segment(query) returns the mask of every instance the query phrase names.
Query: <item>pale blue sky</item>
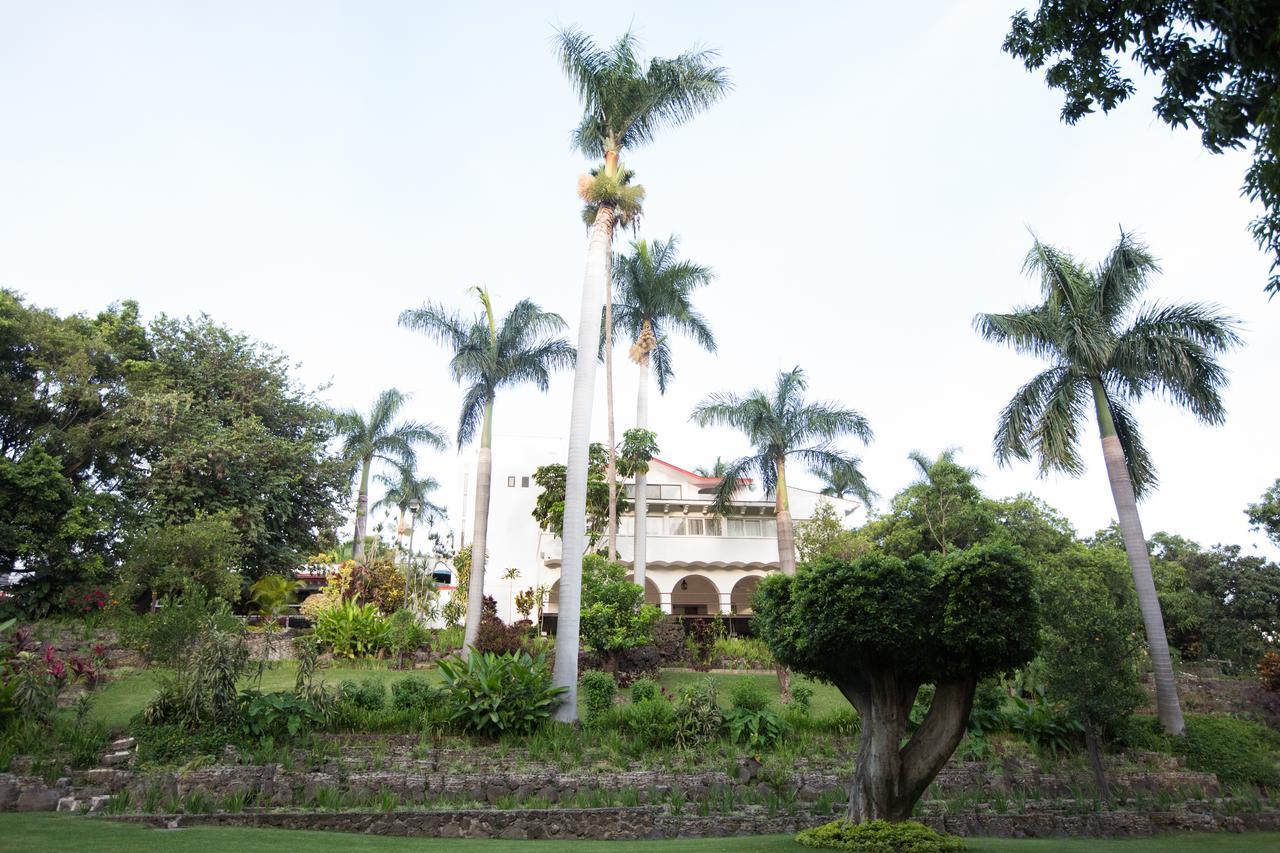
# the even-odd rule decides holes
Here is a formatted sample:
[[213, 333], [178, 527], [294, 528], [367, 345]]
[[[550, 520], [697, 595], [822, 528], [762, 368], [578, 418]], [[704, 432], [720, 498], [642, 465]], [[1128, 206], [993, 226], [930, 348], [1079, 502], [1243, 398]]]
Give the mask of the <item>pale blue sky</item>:
[[[696, 44], [719, 48], [737, 91], [699, 120], [626, 157], [648, 190], [643, 236], [681, 235], [686, 255], [719, 272], [700, 300], [722, 344], [715, 358], [677, 341], [677, 381], [652, 410], [664, 457], [689, 467], [746, 450], [736, 435], [686, 426], [690, 407], [710, 390], [745, 390], [798, 363], [809, 370], [815, 396], [841, 399], [867, 413], [879, 438], [861, 453], [874, 489], [890, 496], [912, 477], [906, 452], [958, 446], [995, 496], [1033, 489], [1089, 533], [1114, 515], [1092, 427], [1084, 448], [1091, 465], [1084, 478], [1037, 480], [1031, 465], [998, 471], [988, 449], [996, 413], [1036, 364], [977, 340], [971, 316], [1034, 300], [1037, 287], [1018, 273], [1031, 230], [1091, 260], [1104, 254], [1122, 225], [1143, 235], [1165, 264], [1152, 298], [1214, 300], [1246, 321], [1249, 347], [1228, 357], [1230, 423], [1213, 430], [1155, 400], [1138, 409], [1163, 485], [1142, 507], [1147, 531], [1169, 529], [1204, 541], [1260, 545], [1241, 512], [1280, 473], [1275, 372], [1280, 305], [1262, 294], [1268, 263], [1246, 232], [1255, 210], [1237, 195], [1248, 157], [1207, 155], [1193, 133], [1168, 131], [1150, 112], [1150, 86], [1118, 112], [1067, 128], [1057, 120], [1060, 98], [998, 49], [1015, 2], [890, 4], [572, 4], [1, 2], [0, 22], [0, 284], [63, 312], [93, 311], [116, 299], [137, 298], [148, 315], [202, 312], [286, 350], [335, 405], [364, 407], [387, 385], [414, 392], [414, 414], [453, 427], [459, 400], [438, 347], [394, 325], [398, 312], [427, 298], [463, 302], [468, 284], [487, 283], [501, 308], [527, 295], [575, 323], [585, 247], [574, 183], [587, 164], [567, 146], [578, 108], [551, 55], [552, 27], [576, 23], [605, 41], [633, 24], [651, 54], [666, 55]], [[520, 391], [498, 401], [497, 432], [563, 433], [568, 426], [569, 375], [546, 396]], [[462, 466], [455, 453], [426, 456], [423, 467], [456, 489]], [[635, 385], [619, 360], [620, 431], [631, 423]], [[603, 393], [595, 408], [603, 436]]]

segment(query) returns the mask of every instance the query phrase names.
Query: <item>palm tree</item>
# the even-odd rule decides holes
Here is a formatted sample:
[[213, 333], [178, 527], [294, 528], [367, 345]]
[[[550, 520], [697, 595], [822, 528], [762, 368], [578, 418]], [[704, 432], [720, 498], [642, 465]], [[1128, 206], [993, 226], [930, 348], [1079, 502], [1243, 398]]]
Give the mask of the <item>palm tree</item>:
[[[717, 348], [714, 337], [704, 317], [693, 310], [691, 299], [693, 290], [709, 283], [715, 275], [710, 268], [678, 259], [678, 237], [672, 236], [665, 242], [657, 239], [651, 244], [644, 240], [632, 242], [632, 254], [614, 257], [613, 277], [617, 300], [612, 306], [612, 327], [634, 341], [630, 349], [630, 358], [640, 368], [637, 394], [636, 429], [648, 429], [649, 376], [652, 364], [659, 392], [664, 394], [674, 374], [668, 340], [668, 332], [680, 332], [690, 337], [711, 353]], [[646, 525], [647, 511], [646, 472], [636, 472], [635, 488], [634, 582], [643, 587], [645, 582], [647, 548]]]
[[727, 469], [727, 464], [718, 455], [712, 466], [699, 466], [694, 469], [694, 473], [704, 478], [719, 477], [723, 477]]
[[412, 469], [398, 469], [393, 477], [382, 473], [375, 475], [375, 481], [384, 488], [383, 497], [373, 505], [372, 510], [395, 508], [398, 512], [397, 537], [404, 528], [405, 516], [416, 501], [417, 509], [411, 515], [410, 524], [415, 527], [419, 520], [431, 520], [447, 517], [447, 510], [431, 500], [430, 495], [439, 489], [439, 483], [435, 478], [429, 476], [418, 478]]
[[725, 69], [712, 64], [715, 54], [709, 51], [690, 51], [670, 59], [652, 59], [645, 68], [636, 53], [637, 39], [627, 32], [609, 49], [601, 49], [584, 33], [572, 28], [557, 32], [557, 58], [583, 104], [585, 114], [572, 136], [575, 147], [591, 158], [603, 158], [603, 165], [579, 180], [579, 192], [588, 206], [583, 216], [590, 218], [591, 230], [583, 287], [567, 460], [565, 516], [554, 683], [567, 691], [556, 716], [565, 721], [575, 721], [582, 557], [584, 549], [589, 437], [603, 296], [609, 277], [609, 263], [615, 223], [638, 217], [644, 192], [620, 162], [622, 151], [650, 142], [660, 130], [681, 125], [723, 97], [730, 88]]
[[[815, 472], [822, 483], [820, 494], [843, 500], [848, 493], [861, 496], [865, 507], [869, 505], [868, 501], [876, 496], [868, 487], [859, 469], [861, 461], [858, 457], [852, 457], [853, 467], [842, 467], [832, 470], [824, 468]], [[845, 511], [846, 517], [855, 511], [855, 507]]]
[[353, 555], [356, 560], [363, 559], [368, 512], [368, 489], [371, 470], [376, 461], [402, 468], [413, 468], [416, 463], [416, 446], [424, 444], [436, 449], [444, 449], [447, 443], [441, 430], [433, 424], [410, 421], [395, 425], [397, 417], [409, 397], [393, 388], [381, 393], [367, 417], [351, 408], [335, 415], [336, 432], [344, 439], [340, 454], [346, 462], [355, 464], [359, 479]]
[[571, 365], [574, 355], [573, 347], [557, 334], [566, 327], [560, 315], [545, 311], [528, 299], [518, 302], [498, 325], [487, 289], [473, 288], [484, 310], [470, 320], [440, 305], [431, 303], [400, 313], [399, 324], [422, 332], [454, 350], [450, 368], [454, 380], [466, 386], [457, 432], [459, 450], [480, 431], [476, 479], [476, 496], [464, 648], [473, 649], [481, 620], [492, 470], [492, 427], [494, 403], [499, 388], [530, 382], [544, 392], [548, 389], [551, 372]]
[[874, 436], [866, 418], [858, 412], [829, 402], [808, 403], [803, 397], [808, 384], [800, 367], [779, 374], [772, 394], [757, 388], [744, 397], [729, 393], [713, 394], [697, 405], [691, 419], [701, 426], [722, 425], [733, 427], [745, 433], [755, 452], [729, 463], [715, 494], [715, 508], [723, 513], [743, 480], [750, 474], [757, 474], [767, 496], [774, 496], [780, 567], [785, 574], [795, 573], [794, 528], [789, 507], [786, 468], [788, 456], [797, 459], [812, 472], [838, 472], [854, 485], [853, 492], [868, 503], [871, 496], [855, 458], [840, 452], [832, 443], [848, 434], [866, 443]]
[[1162, 618], [1136, 501], [1156, 485], [1155, 471], [1129, 405], [1149, 394], [1162, 394], [1209, 424], [1223, 423], [1226, 413], [1219, 395], [1227, 376], [1215, 357], [1240, 342], [1235, 320], [1204, 304], [1136, 305], [1135, 301], [1159, 266], [1147, 249], [1122, 231], [1118, 242], [1098, 268], [1089, 269], [1065, 253], [1036, 240], [1023, 269], [1040, 277], [1043, 302], [1004, 314], [977, 314], [974, 327], [985, 338], [1052, 363], [1019, 390], [1000, 414], [994, 441], [995, 456], [1000, 465], [1037, 456], [1042, 476], [1053, 469], [1078, 477], [1085, 467], [1078, 451], [1081, 425], [1091, 402], [1101, 438], [1103, 456], [1141, 609], [1155, 673], [1158, 713], [1166, 732], [1178, 735], [1184, 726]]

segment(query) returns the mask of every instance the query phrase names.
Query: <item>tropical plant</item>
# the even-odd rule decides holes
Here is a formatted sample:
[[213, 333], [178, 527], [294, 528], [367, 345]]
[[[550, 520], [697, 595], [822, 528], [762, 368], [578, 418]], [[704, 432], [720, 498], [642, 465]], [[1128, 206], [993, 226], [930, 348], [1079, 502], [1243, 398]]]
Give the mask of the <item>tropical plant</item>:
[[983, 313], [975, 317], [975, 327], [984, 338], [1053, 362], [1018, 391], [1000, 415], [994, 441], [995, 457], [1001, 465], [1038, 458], [1041, 474], [1056, 470], [1078, 477], [1085, 469], [1078, 450], [1082, 423], [1092, 402], [1102, 443], [1103, 455], [1154, 667], [1159, 718], [1169, 734], [1181, 733], [1183, 721], [1162, 617], [1136, 501], [1156, 485], [1156, 474], [1129, 405], [1151, 394], [1164, 395], [1206, 423], [1222, 424], [1226, 412], [1219, 393], [1228, 379], [1216, 356], [1240, 343], [1235, 320], [1204, 304], [1135, 305], [1137, 299], [1159, 267], [1151, 252], [1124, 232], [1104, 262], [1092, 270], [1062, 251], [1035, 240], [1023, 269], [1040, 277], [1043, 302], [1007, 313]]
[[894, 822], [875, 820], [860, 823], [849, 820], [839, 820], [801, 831], [796, 837], [796, 842], [805, 847], [851, 851], [855, 853], [961, 853], [967, 848], [962, 838], [941, 833], [914, 821]]
[[851, 482], [862, 483], [859, 495], [867, 504], [871, 500], [856, 459], [838, 451], [833, 442], [850, 434], [864, 443], [871, 441], [873, 432], [866, 418], [859, 412], [828, 402], [806, 402], [807, 381], [801, 368], [779, 373], [773, 393], [755, 389], [745, 396], [728, 393], [712, 394], [696, 406], [691, 419], [701, 426], [722, 425], [741, 430], [753, 446], [754, 453], [731, 462], [715, 491], [715, 508], [723, 513], [749, 474], [758, 474], [766, 496], [774, 497], [780, 566], [785, 575], [796, 573], [794, 530], [788, 497], [786, 465], [788, 457], [794, 457], [812, 471], [844, 472]]
[[442, 305], [431, 303], [400, 313], [399, 325], [421, 331], [454, 351], [449, 367], [454, 381], [467, 386], [456, 432], [459, 449], [479, 433], [472, 555], [467, 601], [464, 647], [470, 649], [475, 641], [481, 620], [492, 473], [492, 425], [495, 400], [499, 389], [531, 382], [544, 393], [548, 388], [551, 373], [570, 364], [575, 351], [559, 334], [566, 324], [558, 314], [545, 311], [529, 299], [519, 301], [498, 324], [487, 289], [477, 287], [473, 289], [481, 304], [481, 314], [469, 319]]
[[265, 626], [269, 628], [279, 625], [280, 619], [287, 611], [288, 606], [300, 585], [297, 581], [277, 575], [271, 575], [261, 578], [249, 587], [250, 598]]
[[347, 561], [328, 575], [324, 592], [331, 602], [352, 601], [374, 605], [383, 615], [388, 615], [401, 608], [404, 603], [405, 576], [395, 564], [393, 557], [386, 551], [368, 554], [360, 561]]
[[725, 69], [714, 65], [711, 51], [691, 51], [670, 59], [652, 59], [645, 68], [637, 54], [637, 38], [628, 32], [608, 49], [602, 49], [580, 30], [569, 28], [557, 34], [557, 56], [583, 107], [583, 117], [573, 134], [573, 144], [589, 158], [603, 157], [603, 165], [591, 176], [580, 176], [579, 187], [591, 225], [580, 312], [579, 333], [567, 460], [566, 519], [560, 586], [560, 609], [554, 681], [567, 691], [558, 716], [567, 722], [576, 719], [576, 701], [582, 557], [585, 547], [585, 522], [590, 427], [600, 329], [599, 319], [610, 274], [610, 258], [615, 224], [636, 220], [645, 193], [642, 187], [631, 183], [632, 174], [621, 165], [621, 152], [651, 141], [660, 130], [683, 124], [724, 96], [730, 87]]
[[[611, 331], [620, 332], [632, 340], [629, 357], [639, 368], [636, 411], [636, 430], [648, 430], [649, 376], [652, 368], [660, 393], [664, 394], [674, 375], [669, 338], [672, 333], [685, 334], [711, 353], [716, 349], [714, 337], [705, 318], [694, 310], [692, 304], [693, 291], [710, 283], [714, 276], [711, 268], [678, 259], [679, 237], [673, 235], [666, 241], [656, 240], [651, 244], [644, 240], [633, 242], [631, 254], [617, 254], [613, 260], [612, 278], [617, 300], [610, 305]], [[645, 582], [647, 544], [645, 519], [647, 515], [647, 467], [634, 469], [635, 491], [634, 577], [642, 587]]]
[[611, 667], [615, 666], [618, 655], [628, 649], [653, 644], [653, 627], [664, 618], [661, 609], [644, 601], [644, 590], [637, 584], [627, 580], [625, 567], [621, 564], [593, 554], [584, 558], [581, 622], [582, 639], [594, 650], [605, 657]]
[[490, 653], [473, 653], [464, 658], [455, 656], [439, 660], [438, 667], [444, 682], [449, 719], [462, 730], [494, 738], [506, 734], [526, 734], [552, 714], [563, 699], [564, 690], [551, 684], [545, 658], [540, 655], [535, 658], [525, 653], [514, 655], [497, 655]]
[[308, 700], [289, 692], [275, 692], [263, 693], [254, 689], [241, 693], [240, 702], [243, 709], [244, 729], [249, 736], [268, 745], [289, 740], [324, 723], [324, 714]]
[[318, 642], [330, 648], [334, 655], [352, 658], [373, 655], [387, 647], [390, 639], [391, 626], [389, 620], [381, 614], [374, 603], [360, 604], [353, 600], [345, 600], [328, 609], [321, 612], [314, 626], [314, 636]]
[[[431, 521], [447, 517], [447, 509], [431, 500], [431, 494], [439, 489], [439, 482], [431, 476], [419, 478], [412, 469], [397, 468], [393, 476], [382, 473], [376, 475], [374, 480], [386, 490], [382, 498], [373, 505], [373, 510], [394, 508], [398, 513], [396, 533], [398, 541], [405, 531], [423, 521]], [[406, 514], [410, 515], [408, 528], [405, 523]]]
[[343, 441], [341, 455], [353, 467], [353, 476], [359, 477], [353, 552], [353, 559], [360, 560], [364, 555], [368, 508], [369, 479], [374, 462], [389, 464], [398, 469], [414, 469], [416, 462], [416, 449], [419, 444], [442, 450], [446, 447], [446, 441], [440, 429], [433, 424], [410, 421], [396, 424], [397, 418], [409, 397], [393, 388], [381, 393], [367, 417], [351, 408], [335, 415], [336, 428]]
[[[606, 530], [609, 517], [627, 508], [626, 496], [615, 492], [611, 495], [608, 485], [608, 450], [602, 443], [594, 443], [590, 446], [586, 507], [585, 531], [587, 547], [592, 550]], [[532, 514], [541, 528], [563, 537], [567, 474], [566, 466], [557, 462], [540, 466], [533, 472], [532, 481], [539, 489]]]

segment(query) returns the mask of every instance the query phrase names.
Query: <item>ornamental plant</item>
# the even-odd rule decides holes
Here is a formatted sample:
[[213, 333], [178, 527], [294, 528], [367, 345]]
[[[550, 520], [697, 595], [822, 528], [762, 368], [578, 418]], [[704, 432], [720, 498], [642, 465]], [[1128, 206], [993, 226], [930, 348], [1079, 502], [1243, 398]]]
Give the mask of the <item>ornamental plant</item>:
[[961, 838], [940, 833], [917, 822], [890, 823], [879, 819], [860, 824], [845, 820], [838, 820], [800, 832], [796, 837], [797, 842], [805, 847], [851, 851], [858, 853], [958, 853], [967, 849]]
[[437, 665], [444, 681], [446, 706], [449, 720], [463, 731], [494, 738], [507, 734], [525, 734], [551, 715], [561, 703], [564, 689], [552, 686], [545, 656], [532, 657], [526, 653], [507, 655], [473, 652], [464, 658], [455, 656], [440, 660]]
[[587, 555], [583, 562], [583, 584], [581, 618], [581, 635], [586, 644], [604, 657], [608, 665], [616, 668], [618, 656], [627, 649], [652, 645], [654, 626], [664, 618], [660, 608], [644, 603], [644, 589], [626, 579], [626, 568], [621, 564], [596, 555]]
[[344, 601], [329, 609], [321, 612], [314, 628], [314, 635], [319, 643], [329, 647], [334, 655], [351, 658], [374, 655], [388, 647], [391, 636], [391, 623], [373, 603], [359, 604], [353, 601]]

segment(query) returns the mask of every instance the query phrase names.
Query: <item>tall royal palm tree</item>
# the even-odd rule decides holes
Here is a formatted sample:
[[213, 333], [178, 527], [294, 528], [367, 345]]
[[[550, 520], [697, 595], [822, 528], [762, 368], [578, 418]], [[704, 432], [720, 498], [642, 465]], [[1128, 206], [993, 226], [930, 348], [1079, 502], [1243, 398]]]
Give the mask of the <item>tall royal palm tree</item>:
[[650, 142], [659, 131], [685, 123], [725, 95], [730, 87], [726, 70], [713, 64], [715, 55], [708, 51], [691, 51], [670, 59], [651, 59], [646, 67], [637, 55], [637, 39], [629, 32], [605, 50], [576, 28], [557, 32], [556, 42], [559, 61], [584, 106], [583, 118], [573, 133], [573, 144], [589, 158], [604, 158], [601, 166], [579, 180], [579, 192], [586, 203], [591, 229], [583, 287], [567, 460], [565, 514], [554, 683], [567, 691], [556, 716], [565, 721], [575, 721], [582, 560], [585, 538], [589, 435], [602, 310], [615, 224], [637, 216], [644, 193], [621, 163], [622, 151]]
[[812, 472], [839, 472], [858, 487], [853, 492], [868, 503], [871, 496], [855, 458], [841, 452], [833, 442], [848, 435], [868, 443], [874, 434], [866, 418], [857, 411], [830, 402], [805, 402], [807, 383], [801, 368], [779, 373], [773, 392], [756, 389], [744, 396], [728, 393], [713, 394], [697, 405], [691, 419], [701, 426], [722, 425], [733, 427], [746, 434], [754, 452], [729, 464], [715, 494], [716, 508], [723, 512], [742, 482], [748, 475], [758, 475], [766, 496], [774, 496], [780, 569], [787, 574], [795, 573], [794, 525], [791, 517], [787, 485], [787, 459], [795, 458]]
[[815, 472], [822, 484], [819, 494], [843, 499], [850, 494], [860, 497], [866, 506], [867, 501], [875, 497], [875, 493], [870, 490], [858, 467], [862, 463], [859, 458], [853, 457], [853, 467], [842, 466], [832, 470], [823, 468]]
[[1156, 485], [1155, 471], [1129, 405], [1149, 394], [1163, 395], [1211, 425], [1225, 421], [1225, 410], [1218, 391], [1226, 385], [1226, 374], [1215, 358], [1240, 342], [1235, 320], [1204, 304], [1138, 305], [1136, 301], [1159, 265], [1143, 245], [1124, 232], [1103, 263], [1091, 270], [1067, 254], [1036, 240], [1023, 268], [1040, 279], [1043, 302], [1007, 313], [977, 315], [974, 326], [983, 337], [1049, 361], [1051, 365], [1019, 389], [1000, 415], [994, 440], [995, 457], [1001, 465], [1037, 457], [1042, 475], [1054, 469], [1078, 477], [1085, 469], [1078, 450], [1082, 425], [1091, 403], [1101, 438], [1103, 456], [1138, 597], [1154, 668], [1159, 719], [1167, 732], [1178, 735], [1184, 727], [1161, 611], [1152, 577], [1150, 560], [1137, 509], [1137, 500]]
[[359, 477], [353, 556], [357, 561], [363, 557], [368, 513], [368, 492], [371, 470], [375, 462], [389, 464], [397, 468], [413, 468], [416, 464], [416, 449], [419, 444], [442, 450], [448, 444], [441, 430], [433, 424], [408, 421], [396, 424], [397, 417], [409, 397], [394, 388], [382, 392], [367, 417], [351, 408], [335, 415], [335, 426], [343, 441], [340, 455], [355, 466], [353, 473]]
[[[648, 430], [649, 378], [653, 372], [660, 393], [664, 394], [674, 375], [669, 335], [677, 332], [686, 335], [712, 353], [717, 347], [706, 319], [692, 308], [693, 290], [710, 283], [714, 275], [710, 268], [678, 259], [678, 237], [672, 236], [666, 241], [633, 241], [631, 253], [616, 256], [613, 265], [613, 282], [617, 297], [611, 312], [613, 329], [631, 338], [630, 358], [639, 368], [635, 427]], [[637, 472], [635, 483], [634, 582], [642, 587], [645, 583], [647, 548], [646, 525], [647, 512], [646, 473]]]
[[466, 386], [457, 432], [459, 450], [480, 431], [476, 479], [476, 494], [464, 648], [473, 649], [482, 613], [492, 468], [492, 425], [495, 399], [500, 388], [530, 382], [544, 392], [548, 389], [551, 372], [571, 365], [575, 350], [559, 333], [566, 327], [560, 315], [544, 311], [529, 299], [518, 302], [498, 324], [487, 289], [473, 288], [481, 303], [482, 313], [470, 319], [440, 305], [430, 303], [401, 313], [400, 324], [423, 332], [454, 350], [450, 368], [455, 381]]

